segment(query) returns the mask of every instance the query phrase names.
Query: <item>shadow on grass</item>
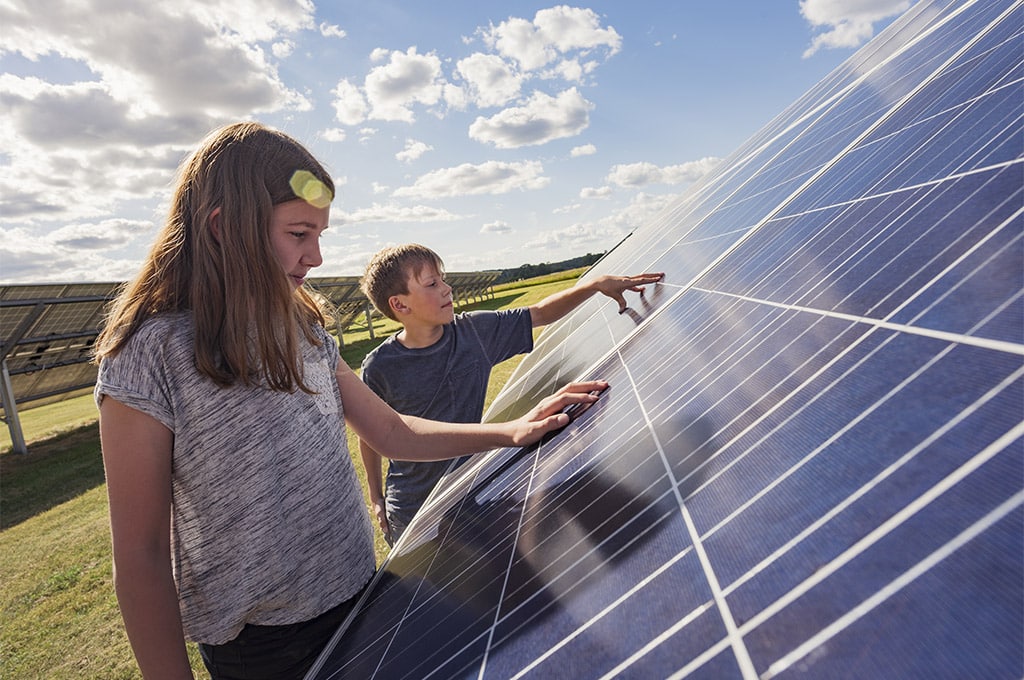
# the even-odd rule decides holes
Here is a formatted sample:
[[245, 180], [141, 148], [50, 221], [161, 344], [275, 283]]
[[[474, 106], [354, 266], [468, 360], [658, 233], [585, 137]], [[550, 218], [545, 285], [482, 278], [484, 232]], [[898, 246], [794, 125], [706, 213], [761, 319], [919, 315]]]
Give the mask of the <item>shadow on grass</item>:
[[0, 458], [0, 478], [3, 488], [0, 494], [0, 530], [9, 528], [100, 485], [105, 481], [97, 422], [94, 422], [49, 438], [29, 443], [29, 454], [4, 453]]

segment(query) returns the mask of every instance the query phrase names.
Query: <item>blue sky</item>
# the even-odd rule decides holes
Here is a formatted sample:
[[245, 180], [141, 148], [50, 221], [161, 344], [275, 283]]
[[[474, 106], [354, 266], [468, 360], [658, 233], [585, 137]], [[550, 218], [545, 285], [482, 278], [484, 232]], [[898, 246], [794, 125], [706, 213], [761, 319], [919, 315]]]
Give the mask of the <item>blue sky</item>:
[[450, 271], [500, 269], [605, 251], [658, 212], [909, 7], [910, 0], [603, 1], [574, 3], [449, 1], [182, 0], [174, 3], [98, 0], [7, 0], [0, 10], [0, 283], [119, 281], [134, 275], [163, 217], [176, 166], [211, 128], [236, 120], [253, 118], [283, 130], [305, 143], [336, 177], [338, 192], [323, 242], [324, 263], [313, 276], [359, 275], [370, 255], [385, 245], [414, 241], [438, 250]]

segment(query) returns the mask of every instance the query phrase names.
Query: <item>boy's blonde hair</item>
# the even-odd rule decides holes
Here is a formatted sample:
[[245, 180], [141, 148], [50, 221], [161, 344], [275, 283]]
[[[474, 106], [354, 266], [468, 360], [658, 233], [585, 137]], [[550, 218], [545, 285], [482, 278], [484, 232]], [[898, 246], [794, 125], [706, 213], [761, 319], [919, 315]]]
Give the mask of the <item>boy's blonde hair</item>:
[[198, 370], [219, 385], [252, 384], [262, 379], [273, 390], [305, 389], [298, 343], [300, 333], [314, 342], [313, 324], [323, 324], [326, 317], [315, 299], [303, 288], [294, 291], [274, 251], [269, 234], [273, 210], [278, 205], [301, 198], [325, 208], [334, 194], [334, 185], [329, 173], [299, 142], [280, 132], [251, 121], [226, 126], [212, 132], [180, 167], [168, 217], [138, 275], [123, 288], [108, 314], [106, 324], [96, 343], [95, 360], [116, 354], [146, 319], [162, 312], [191, 311], [195, 330], [195, 360]]
[[424, 267], [434, 266], [440, 274], [444, 275], [444, 265], [439, 255], [429, 248], [418, 244], [406, 244], [385, 248], [377, 252], [371, 259], [360, 282], [361, 290], [371, 301], [379, 312], [394, 320], [399, 320], [388, 302], [393, 295], [409, 294], [408, 283], [410, 278], [419, 274]]

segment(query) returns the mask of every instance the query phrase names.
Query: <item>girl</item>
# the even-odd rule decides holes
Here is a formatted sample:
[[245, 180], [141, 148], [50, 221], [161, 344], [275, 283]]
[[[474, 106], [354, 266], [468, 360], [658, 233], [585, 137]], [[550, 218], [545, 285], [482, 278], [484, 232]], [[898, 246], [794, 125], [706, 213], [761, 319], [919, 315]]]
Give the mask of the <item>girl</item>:
[[341, 360], [316, 299], [302, 286], [309, 271], [322, 263], [318, 240], [327, 226], [334, 187], [328, 172], [294, 139], [255, 123], [237, 123], [213, 132], [180, 169], [168, 219], [137, 277], [119, 294], [97, 343], [98, 379], [95, 389], [109, 499], [116, 593], [130, 642], [144, 678], [192, 678], [184, 639], [199, 641], [200, 654], [214, 678], [301, 678], [376, 569], [371, 530], [346, 444], [345, 423], [377, 451], [415, 451], [416, 460], [438, 460], [497, 447], [526, 445], [569, 422], [561, 408], [597, 399], [586, 392], [607, 387], [603, 382], [572, 384], [542, 402], [529, 414], [512, 422], [468, 425], [446, 424], [398, 415], [377, 398]]

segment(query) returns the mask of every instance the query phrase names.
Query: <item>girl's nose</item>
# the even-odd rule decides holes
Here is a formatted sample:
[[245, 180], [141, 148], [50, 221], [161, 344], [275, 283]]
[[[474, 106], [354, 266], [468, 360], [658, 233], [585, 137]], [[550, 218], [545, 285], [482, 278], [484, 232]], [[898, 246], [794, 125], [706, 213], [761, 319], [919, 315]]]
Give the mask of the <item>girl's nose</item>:
[[314, 239], [312, 243], [311, 247], [307, 249], [303, 256], [303, 263], [308, 266], [313, 267], [317, 267], [322, 264], [323, 260], [320, 248], [319, 239]]

